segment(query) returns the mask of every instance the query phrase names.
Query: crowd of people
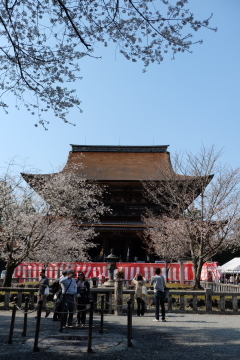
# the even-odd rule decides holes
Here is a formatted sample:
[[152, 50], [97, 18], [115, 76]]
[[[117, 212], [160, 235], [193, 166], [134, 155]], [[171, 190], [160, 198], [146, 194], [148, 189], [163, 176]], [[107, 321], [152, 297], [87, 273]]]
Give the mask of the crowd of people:
[[222, 274], [219, 280], [219, 282], [226, 284], [228, 284], [239, 285], [240, 283], [240, 274]]
[[[77, 278], [75, 280], [76, 273], [75, 275], [73, 268], [68, 270], [62, 270], [62, 276], [53, 283], [52, 288], [53, 294], [54, 292], [55, 305], [53, 317], [53, 321], [57, 321], [61, 319], [62, 310], [64, 314], [63, 319], [63, 327], [73, 327], [73, 316], [76, 308], [77, 311], [76, 325], [80, 325], [84, 326], [86, 321], [86, 307], [89, 302], [91, 298], [90, 291], [90, 286], [89, 282], [85, 278], [85, 276], [83, 272], [78, 273]], [[50, 311], [46, 306], [46, 300], [49, 292], [45, 290], [49, 287], [49, 280], [45, 274], [45, 270], [42, 270], [40, 274], [41, 278], [39, 285], [39, 289], [38, 296], [39, 300], [43, 300], [43, 304], [42, 309], [46, 311], [45, 317], [49, 317]]]
[[[80, 326], [84, 326], [86, 322], [86, 307], [91, 298], [90, 289], [90, 283], [87, 281], [83, 272], [79, 272], [76, 279], [76, 275], [72, 269], [62, 271], [62, 276], [53, 283], [52, 290], [54, 294], [55, 306], [53, 317], [53, 321], [57, 321], [61, 319], [61, 314], [63, 311], [63, 327], [73, 327], [73, 316], [76, 308], [77, 315], [76, 318], [76, 325]], [[166, 287], [164, 278], [161, 274], [161, 268], [155, 268], [155, 275], [151, 278], [150, 283], [153, 287], [154, 291], [155, 315], [154, 322], [159, 322], [159, 305], [161, 308], [161, 318], [164, 323], [165, 321], [165, 308], [164, 304]], [[140, 274], [136, 274], [132, 282], [135, 286], [135, 297], [137, 305], [137, 316], [144, 316], [148, 297], [146, 283], [146, 279]], [[49, 291], [49, 280], [45, 274], [45, 270], [43, 269], [40, 274], [41, 278], [39, 284], [38, 298], [44, 302], [42, 308], [46, 313], [45, 317], [49, 317], [50, 311], [46, 306], [46, 302]]]

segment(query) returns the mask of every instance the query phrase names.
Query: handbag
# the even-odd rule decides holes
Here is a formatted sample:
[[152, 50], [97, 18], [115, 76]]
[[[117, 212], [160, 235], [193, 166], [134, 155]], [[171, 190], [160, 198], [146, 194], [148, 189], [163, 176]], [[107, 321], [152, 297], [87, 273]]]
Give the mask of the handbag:
[[58, 294], [54, 294], [53, 299], [54, 300], [56, 301], [58, 298]]
[[148, 295], [147, 291], [147, 287], [145, 285], [143, 286], [142, 287], [142, 295], [147, 296]]
[[169, 287], [168, 289], [165, 285], [164, 292], [164, 297], [166, 301], [169, 297]]
[[44, 293], [44, 295], [49, 295], [49, 286], [46, 286]]
[[56, 304], [60, 305], [63, 299], [63, 294], [62, 293], [60, 294], [59, 295], [56, 300]]
[[87, 295], [87, 300], [88, 302], [87, 303], [89, 304], [91, 300], [94, 300], [92, 293], [89, 292]]
[[[60, 307], [62, 303], [62, 302], [64, 295], [61, 290], [58, 295], [58, 297], [56, 301], [57, 306], [60, 308]], [[72, 279], [71, 280], [66, 290], [65, 295], [67, 291], [70, 285], [71, 285]]]

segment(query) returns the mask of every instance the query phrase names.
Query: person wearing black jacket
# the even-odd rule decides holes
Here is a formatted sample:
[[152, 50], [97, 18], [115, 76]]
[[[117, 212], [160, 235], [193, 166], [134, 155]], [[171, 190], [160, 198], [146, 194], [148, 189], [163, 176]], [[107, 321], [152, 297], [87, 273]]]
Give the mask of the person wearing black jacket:
[[54, 282], [52, 285], [52, 291], [55, 298], [55, 306], [54, 310], [53, 321], [60, 321], [61, 319], [61, 302], [62, 288], [59, 281], [64, 277], [67, 275], [67, 270], [63, 270], [62, 273], [61, 277], [54, 281]]
[[78, 273], [77, 288], [77, 320], [76, 324], [84, 326], [86, 321], [86, 304], [88, 304], [89, 300], [90, 289], [90, 285], [88, 281], [85, 278], [85, 276], [83, 272]]

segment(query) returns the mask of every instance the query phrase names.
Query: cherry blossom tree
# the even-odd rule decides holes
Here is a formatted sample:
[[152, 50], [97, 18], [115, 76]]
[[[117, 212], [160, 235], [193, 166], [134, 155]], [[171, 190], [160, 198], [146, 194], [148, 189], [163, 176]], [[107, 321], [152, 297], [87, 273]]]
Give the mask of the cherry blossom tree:
[[195, 275], [194, 289], [200, 288], [200, 281], [202, 266], [217, 253], [223, 250], [239, 248], [240, 189], [240, 173], [239, 168], [233, 169], [226, 165], [222, 165], [219, 161], [222, 151], [217, 151], [214, 147], [208, 148], [202, 147], [197, 154], [185, 153], [182, 157], [178, 155], [173, 158], [176, 172], [168, 173], [157, 165], [157, 170], [162, 180], [161, 183], [144, 182], [145, 194], [153, 201], [161, 206], [162, 215], [148, 214], [144, 220], [150, 226], [146, 234], [150, 236], [150, 246], [160, 255], [164, 254], [164, 241], [169, 243], [169, 248], [176, 260], [183, 255], [177, 250], [182, 247], [184, 253], [191, 256], [194, 265]]
[[52, 109], [55, 115], [67, 123], [67, 114], [74, 105], [81, 111], [79, 98], [75, 94], [75, 90], [67, 88], [67, 83], [76, 81], [80, 78], [79, 74], [80, 68], [79, 64], [82, 57], [87, 56], [94, 57], [94, 50], [101, 44], [107, 47], [110, 42], [116, 43], [116, 47], [125, 58], [134, 62], [141, 60], [144, 65], [144, 69], [151, 63], [162, 63], [165, 54], [171, 51], [173, 59], [180, 52], [192, 52], [193, 45], [203, 41], [199, 39], [193, 40], [193, 33], [204, 27], [216, 32], [216, 28], [211, 28], [209, 24], [213, 14], [204, 20], [195, 19], [193, 13], [187, 8], [188, 0], [175, 0], [173, 4], [166, 0], [142, 0], [138, 1], [130, 0], [23, 0], [8, 0], [0, 2], [0, 32], [1, 44], [0, 48], [1, 96], [0, 104], [7, 113], [7, 93], [12, 92], [17, 100], [17, 109], [23, 104], [30, 113], [37, 116], [38, 120], [35, 125], [41, 124], [46, 128], [48, 122], [45, 117], [48, 110]]
[[171, 263], [177, 259], [183, 258], [189, 251], [189, 245], [183, 236], [180, 236], [182, 228], [181, 224], [179, 222], [164, 215], [160, 216], [154, 215], [152, 211], [148, 210], [143, 218], [143, 222], [147, 223], [148, 227], [143, 233], [142, 238], [147, 246], [147, 250], [149, 253], [156, 254], [166, 261], [166, 280], [168, 280], [168, 273], [171, 267]]
[[[46, 263], [57, 261], [88, 261], [87, 251], [94, 246], [92, 240], [96, 234], [92, 225], [107, 210], [101, 201], [103, 190], [96, 184], [90, 184], [82, 177], [69, 173], [50, 174], [44, 181], [42, 175], [34, 176], [23, 174], [24, 178], [32, 176], [31, 187], [19, 176], [9, 172], [0, 178], [0, 212], [1, 216], [0, 233], [0, 258], [6, 262], [7, 275], [3, 286], [10, 286], [14, 270], [22, 261], [38, 261]], [[37, 194], [34, 190], [39, 190]]]

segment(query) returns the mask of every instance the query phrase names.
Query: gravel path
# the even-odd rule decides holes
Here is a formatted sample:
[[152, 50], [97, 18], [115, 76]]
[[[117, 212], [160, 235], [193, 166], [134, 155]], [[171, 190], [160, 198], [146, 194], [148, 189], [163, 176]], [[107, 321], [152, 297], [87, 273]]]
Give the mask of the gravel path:
[[[143, 317], [133, 317], [133, 347], [127, 348], [127, 319], [126, 315], [119, 317], [107, 314], [104, 318], [104, 334], [99, 334], [99, 315], [94, 315], [93, 344], [93, 353], [86, 353], [88, 328], [71, 328], [64, 330], [64, 334], [59, 333], [59, 322], [53, 322], [51, 318], [41, 320], [40, 344], [40, 353], [33, 353], [33, 345], [35, 330], [35, 324], [34, 313], [29, 316], [27, 338], [22, 337], [23, 315], [17, 311], [13, 342], [11, 345], [7, 344], [10, 325], [11, 311], [0, 311], [0, 359], [18, 360], [46, 359], [57, 360], [62, 359], [66, 360], [85, 359], [121, 360], [128, 359], [134, 360], [147, 359], [176, 360], [228, 359], [235, 360], [240, 359], [240, 320], [238, 315], [219, 315], [171, 314], [167, 315], [167, 323], [153, 323], [153, 314], [147, 314]], [[69, 340], [59, 339], [63, 336]]]

